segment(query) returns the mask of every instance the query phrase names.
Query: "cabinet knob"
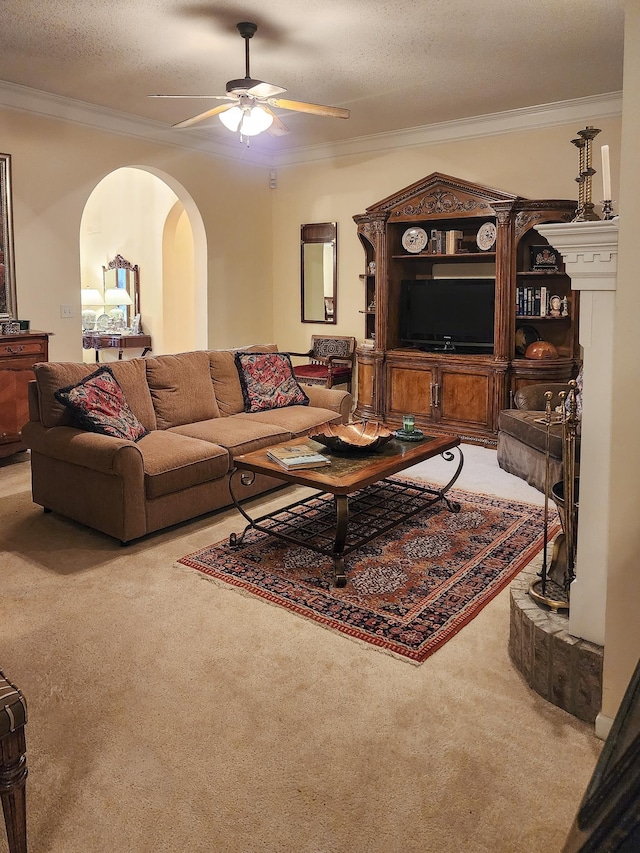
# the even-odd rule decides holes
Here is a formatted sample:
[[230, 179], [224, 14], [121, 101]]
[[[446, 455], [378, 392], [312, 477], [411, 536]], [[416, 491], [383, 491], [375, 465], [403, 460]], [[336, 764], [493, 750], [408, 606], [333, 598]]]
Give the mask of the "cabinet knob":
[[9, 353], [13, 354], [17, 354], [21, 353], [24, 349], [24, 345], [21, 345], [16, 347], [8, 346], [6, 347], [6, 351]]

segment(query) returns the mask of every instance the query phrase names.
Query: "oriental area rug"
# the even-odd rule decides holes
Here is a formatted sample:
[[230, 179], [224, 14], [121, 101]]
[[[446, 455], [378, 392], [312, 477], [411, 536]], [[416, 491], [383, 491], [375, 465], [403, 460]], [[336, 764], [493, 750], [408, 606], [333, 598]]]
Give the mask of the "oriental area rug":
[[[334, 584], [332, 559], [304, 548], [251, 529], [239, 545], [231, 546], [227, 539], [181, 558], [177, 563], [199, 571], [211, 579], [242, 590], [341, 633], [415, 664], [421, 663], [472, 620], [544, 546], [544, 519], [542, 507], [475, 493], [452, 489], [446, 497], [461, 504], [459, 513], [453, 513], [440, 503], [432, 506], [396, 528], [360, 547], [346, 557], [347, 585], [339, 589]], [[320, 515], [334, 512], [332, 496], [320, 495], [313, 499], [312, 511]], [[561, 529], [554, 509], [548, 525], [548, 540]], [[358, 493], [350, 497], [350, 506], [358, 501]], [[239, 516], [238, 534], [245, 524]]]

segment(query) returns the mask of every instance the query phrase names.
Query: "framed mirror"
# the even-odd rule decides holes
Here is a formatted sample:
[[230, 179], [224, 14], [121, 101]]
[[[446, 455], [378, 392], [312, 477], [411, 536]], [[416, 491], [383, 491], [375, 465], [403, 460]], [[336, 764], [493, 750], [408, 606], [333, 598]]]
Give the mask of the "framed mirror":
[[[139, 326], [140, 310], [140, 294], [139, 271], [138, 265], [133, 265], [120, 255], [116, 256], [107, 266], [103, 266], [103, 275], [105, 310], [107, 316], [114, 328], [130, 329], [137, 316]], [[141, 327], [135, 330], [141, 332]]]
[[336, 324], [337, 320], [337, 224], [333, 222], [306, 224], [301, 226], [301, 322], [314, 323]]
[[9, 315], [13, 319], [18, 320], [14, 262], [11, 183], [11, 154], [0, 154], [0, 315]]

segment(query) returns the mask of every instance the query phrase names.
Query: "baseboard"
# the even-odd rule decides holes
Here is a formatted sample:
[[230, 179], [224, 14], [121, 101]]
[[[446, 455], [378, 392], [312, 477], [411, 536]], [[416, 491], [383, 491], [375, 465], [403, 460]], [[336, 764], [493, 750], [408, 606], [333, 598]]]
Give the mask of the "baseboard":
[[613, 719], [605, 715], [604, 716], [601, 711], [597, 716], [595, 722], [595, 736], [602, 740], [606, 740], [613, 724]]

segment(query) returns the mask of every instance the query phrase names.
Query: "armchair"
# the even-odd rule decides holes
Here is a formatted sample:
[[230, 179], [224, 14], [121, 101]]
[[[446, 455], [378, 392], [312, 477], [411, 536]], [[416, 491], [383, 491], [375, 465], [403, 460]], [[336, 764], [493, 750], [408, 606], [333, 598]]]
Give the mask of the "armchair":
[[[545, 402], [544, 395], [547, 390], [554, 394], [551, 401], [552, 411], [560, 404], [559, 391], [569, 391], [568, 383], [541, 383], [523, 387], [514, 394], [515, 408], [501, 411], [499, 415], [497, 449], [497, 462], [502, 469], [523, 479], [540, 491], [544, 491], [546, 464], [546, 425], [544, 421]], [[555, 483], [563, 480], [562, 445], [562, 424], [552, 422], [550, 429], [549, 456], [549, 467], [550, 483]], [[579, 455], [579, 437], [576, 444], [576, 450]]]
[[305, 357], [311, 360], [306, 364], [294, 366], [294, 375], [298, 381], [305, 384], [320, 385], [330, 388], [336, 385], [346, 384], [347, 390], [351, 392], [354, 366], [356, 342], [355, 337], [343, 336], [321, 336], [313, 335], [311, 349], [303, 353], [289, 352], [291, 356]]
[[25, 735], [24, 730], [27, 719], [27, 707], [23, 694], [0, 672], [0, 797], [2, 801], [8, 844], [9, 853], [27, 853], [26, 828], [26, 806], [25, 785], [27, 776]]

